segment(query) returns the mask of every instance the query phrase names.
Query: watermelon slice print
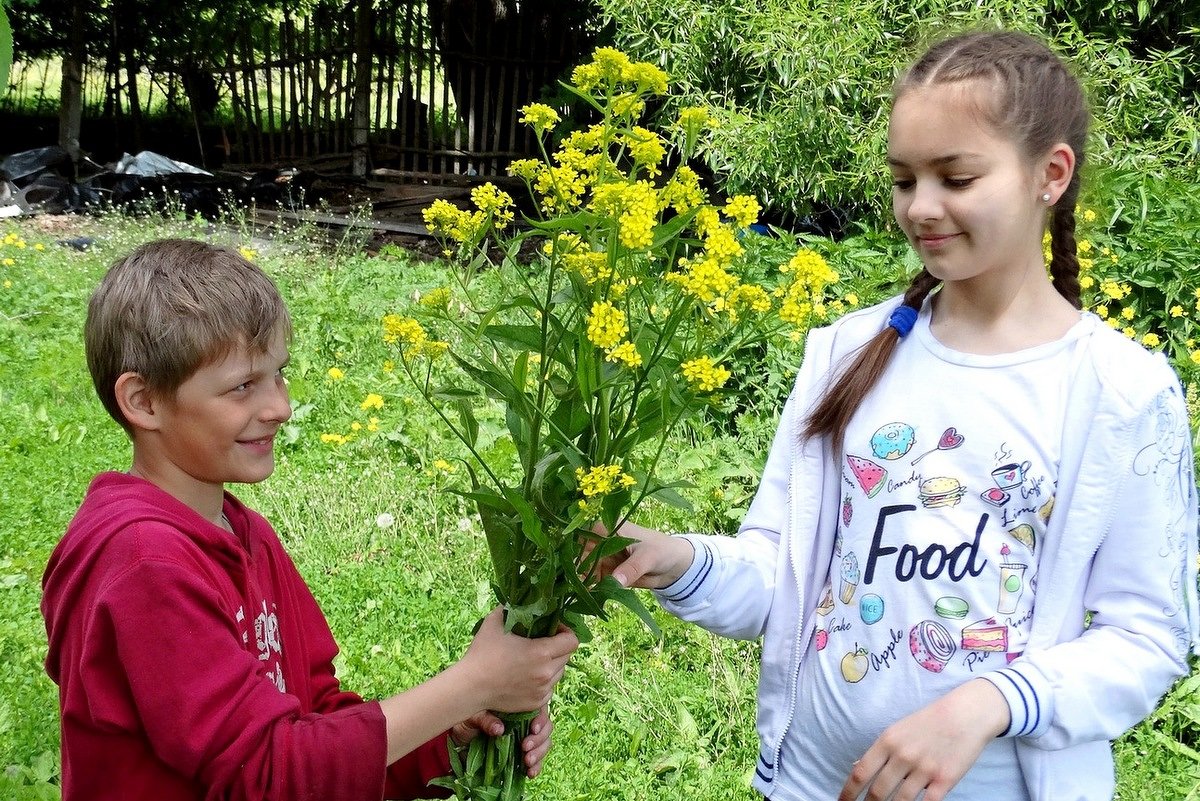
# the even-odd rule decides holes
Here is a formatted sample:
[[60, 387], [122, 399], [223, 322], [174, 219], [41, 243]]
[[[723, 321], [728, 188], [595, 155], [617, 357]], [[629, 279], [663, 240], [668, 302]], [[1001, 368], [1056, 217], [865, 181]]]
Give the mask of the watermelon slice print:
[[887, 471], [879, 465], [867, 459], [852, 455], [847, 455], [847, 463], [856, 480], [868, 498], [872, 498], [882, 489], [887, 477]]

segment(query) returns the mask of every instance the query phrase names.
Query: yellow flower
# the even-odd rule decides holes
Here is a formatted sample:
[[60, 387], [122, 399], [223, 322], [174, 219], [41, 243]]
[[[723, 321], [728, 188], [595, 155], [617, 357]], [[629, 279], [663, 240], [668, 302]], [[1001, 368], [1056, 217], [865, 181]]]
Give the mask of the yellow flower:
[[13, 285], [11, 280], [6, 279], [3, 283], [3, 287], [7, 289], [12, 287]]
[[628, 65], [621, 74], [622, 81], [636, 85], [638, 91], [658, 95], [665, 94], [667, 90], [668, 80], [667, 74], [662, 70], [654, 65], [647, 62], [639, 62]]
[[320, 435], [320, 441], [327, 444], [342, 445], [349, 441], [349, 438], [343, 435], [336, 433], [324, 433]]
[[356, 432], [361, 430], [362, 426], [359, 422], [353, 421], [351, 424], [351, 430]]
[[511, 195], [498, 189], [494, 184], [488, 182], [471, 190], [471, 199], [481, 213], [492, 216], [494, 227], [499, 230], [503, 228], [514, 219], [514, 214], [511, 210], [514, 204]]
[[657, 134], [643, 127], [634, 126], [629, 134], [621, 138], [628, 148], [635, 165], [645, 167], [647, 172], [651, 177], [659, 174], [659, 165], [666, 153], [665, 148]]
[[660, 208], [672, 207], [677, 213], [682, 214], [702, 205], [705, 201], [705, 194], [700, 185], [699, 176], [690, 168], [685, 165], [679, 167], [672, 178], [659, 193], [659, 200]]
[[1143, 345], [1153, 348], [1158, 346], [1161, 344], [1159, 336], [1152, 332], [1151, 332], [1144, 335], [1141, 341]]
[[1117, 282], [1110, 279], [1104, 279], [1100, 285], [1100, 292], [1112, 299], [1119, 300], [1125, 296], [1121, 286]]
[[1096, 284], [1095, 279], [1092, 275], [1081, 275], [1079, 278], [1079, 282], [1081, 289], [1089, 289]]
[[629, 249], [638, 250], [649, 247], [653, 241], [653, 228], [657, 221], [658, 203], [657, 191], [648, 181], [638, 181], [633, 183], [612, 182], [598, 185], [595, 189], [590, 207], [595, 213], [618, 218], [619, 236], [620, 243]]
[[606, 353], [606, 360], [612, 362], [622, 362], [628, 367], [632, 368], [637, 367], [642, 365], [643, 361], [642, 357], [632, 342], [626, 341], [610, 349]]
[[1131, 339], [1136, 337], [1136, 330], [1131, 327], [1125, 327], [1122, 331], [1123, 334]]
[[365, 411], [372, 409], [382, 409], [384, 405], [384, 400], [382, 396], [376, 393], [369, 393], [366, 397], [360, 404], [360, 409]]
[[579, 204], [580, 200], [587, 190], [587, 182], [579, 172], [570, 166], [563, 165], [543, 169], [534, 180], [534, 189], [541, 197], [541, 207], [548, 213], [574, 210]]
[[394, 371], [395, 367], [394, 361], [390, 359], [385, 359], [382, 365], [382, 369], [386, 372], [390, 373]]
[[617, 489], [628, 489], [636, 484], [636, 480], [631, 476], [623, 472], [620, 465], [614, 464], [595, 466], [587, 470], [578, 467], [575, 472], [576, 479], [581, 493], [586, 498], [590, 499], [607, 495]]
[[238, 251], [241, 256], [248, 261], [254, 261], [258, 254], [256, 250], [245, 246], [240, 246]]
[[725, 215], [733, 220], [740, 227], [745, 228], [756, 223], [761, 212], [761, 206], [755, 198], [747, 195], [736, 195], [728, 200], [724, 209]]
[[1095, 211], [1091, 209], [1086, 209], [1083, 213], [1083, 218], [1085, 222], [1093, 222], [1097, 219], [1097, 215]]
[[36, 243], [34, 246], [34, 250], [39, 252], [45, 250], [45, 246], [41, 243]]
[[339, 381], [345, 378], [345, 373], [339, 367], [330, 367], [327, 372], [329, 378], [335, 381]]
[[1171, 317], [1176, 318], [1184, 316], [1185, 312], [1182, 306], [1177, 304], [1170, 308], [1169, 313]]
[[609, 301], [601, 301], [593, 304], [587, 323], [587, 335], [589, 340], [598, 347], [606, 350], [617, 346], [627, 335], [629, 331], [625, 313], [614, 307]]
[[1119, 328], [1120, 324], [1118, 318], [1114, 317], [1109, 317], [1106, 321], [1110, 328], [1115, 330]]
[[693, 389], [704, 392], [710, 392], [724, 385], [731, 376], [730, 371], [716, 364], [708, 356], [702, 356], [682, 363], [681, 367], [684, 377]]
[[845, 295], [845, 299], [846, 303], [852, 307], [856, 307], [860, 302], [859, 298], [856, 293], [851, 292]]
[[373, 432], [378, 431], [379, 427], [379, 418], [375, 417], [370, 417], [368, 422], [367, 429], [369, 432]]
[[676, 125], [690, 137], [696, 137], [705, 127], [712, 127], [716, 122], [711, 116], [708, 109], [704, 107], [689, 107], [681, 110]]
[[1126, 320], [1130, 320], [1134, 319], [1136, 313], [1134, 307], [1123, 307], [1120, 313], [1122, 318]]
[[557, 112], [549, 106], [541, 103], [531, 103], [521, 108], [522, 116], [519, 121], [529, 125], [539, 134], [545, 133], [559, 123], [561, 119]]
[[1088, 239], [1084, 239], [1077, 242], [1077, 253], [1089, 253], [1092, 249], [1092, 244]]
[[420, 305], [429, 308], [438, 308], [445, 309], [449, 302], [451, 295], [449, 287], [437, 287], [422, 295], [419, 300]]
[[5, 266], [10, 267], [15, 265], [15, 260], [11, 258], [5, 258], [0, 262]]
[[1190, 353], [1190, 358], [1193, 363], [1200, 366], [1200, 350], [1195, 350]]
[[531, 181], [536, 178], [543, 167], [542, 161], [532, 159], [519, 159], [511, 162], [508, 166], [507, 171], [510, 176], [519, 177], [527, 181]]
[[639, 117], [645, 109], [645, 102], [640, 99], [638, 95], [631, 93], [624, 93], [613, 98], [611, 108], [614, 116], [633, 119]]
[[1095, 313], [1102, 319], [1107, 319], [1109, 316], [1109, 308], [1105, 305], [1101, 305], [1095, 308]]
[[442, 199], [438, 199], [422, 211], [422, 216], [429, 231], [442, 236], [446, 236], [457, 242], [464, 243], [476, 240], [486, 219], [484, 212], [467, 212]]
[[433, 466], [435, 469], [447, 473], [452, 473], [456, 472], [456, 466], [446, 460], [438, 458], [434, 461]]

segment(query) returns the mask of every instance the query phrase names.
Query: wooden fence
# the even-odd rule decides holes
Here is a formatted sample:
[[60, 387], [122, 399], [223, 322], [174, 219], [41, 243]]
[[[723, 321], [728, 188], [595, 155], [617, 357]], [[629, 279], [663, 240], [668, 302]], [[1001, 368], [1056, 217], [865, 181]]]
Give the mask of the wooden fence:
[[[119, 24], [111, 25], [115, 41], [94, 51], [108, 53], [102, 60], [92, 56], [84, 66], [84, 117], [113, 119], [129, 139], [126, 149], [140, 148], [146, 120], [163, 107], [190, 113], [202, 160], [247, 165], [349, 160], [352, 173], [362, 175], [374, 167], [387, 167], [415, 180], [448, 180], [451, 176], [498, 175], [511, 159], [531, 155], [537, 147], [526, 127], [518, 123], [520, 106], [535, 99], [583, 54], [591, 35], [576, 23], [581, 3], [562, 0], [321, 0], [303, 17], [285, 9], [275, 20], [229, 18], [223, 57], [167, 61], [148, 53], [132, 55], [121, 49]], [[17, 97], [39, 81], [37, 71], [17, 72]], [[131, 75], [130, 63], [141, 65]]]

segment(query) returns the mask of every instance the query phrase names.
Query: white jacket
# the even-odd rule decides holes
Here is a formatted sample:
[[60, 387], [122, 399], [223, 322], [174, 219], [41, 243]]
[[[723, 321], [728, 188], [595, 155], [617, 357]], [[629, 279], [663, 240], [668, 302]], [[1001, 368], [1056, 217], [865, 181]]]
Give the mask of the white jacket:
[[[1033, 801], [1096, 801], [1113, 797], [1114, 773], [1110, 741], [1151, 713], [1174, 680], [1188, 671], [1187, 654], [1197, 646], [1197, 507], [1187, 410], [1178, 380], [1162, 355], [1153, 355], [1092, 317], [1093, 331], [1080, 342], [1063, 435], [1056, 499], [1039, 564], [1039, 586], [1029, 640], [1022, 657], [989, 677], [1008, 699], [1020, 765]], [[760, 749], [753, 786], [770, 797], [783, 735], [794, 724], [796, 678], [813, 628], [813, 614], [828, 574], [838, 513], [840, 475], [824, 438], [800, 443], [802, 421], [838, 364], [884, 326], [897, 298], [810, 332], [794, 390], [786, 403], [758, 492], [737, 537], [689, 535], [698, 554], [687, 574], [657, 594], [667, 611], [720, 635], [742, 639], [763, 638], [757, 717]]]

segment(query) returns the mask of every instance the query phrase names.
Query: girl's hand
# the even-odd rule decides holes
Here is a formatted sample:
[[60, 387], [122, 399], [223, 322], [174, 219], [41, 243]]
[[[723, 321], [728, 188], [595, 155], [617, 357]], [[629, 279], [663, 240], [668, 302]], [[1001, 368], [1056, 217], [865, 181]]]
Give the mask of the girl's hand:
[[[694, 557], [694, 549], [690, 542], [627, 522], [619, 528], [617, 535], [637, 540], [615, 554], [601, 560], [596, 569], [597, 577], [612, 575], [622, 586], [655, 589], [666, 587], [678, 580], [691, 565]], [[595, 530], [602, 535], [608, 534], [601, 524], [597, 523]], [[591, 551], [590, 543], [585, 546], [585, 554]]]
[[[528, 777], [532, 778], [540, 773], [543, 761], [551, 745], [551, 734], [554, 726], [549, 717], [547, 709], [544, 705], [530, 725], [530, 733], [521, 744]], [[496, 736], [503, 734], [505, 727], [500, 718], [489, 712], [481, 712], [452, 727], [450, 734], [457, 745], [464, 746], [481, 734]]]
[[1004, 732], [1009, 724], [1008, 706], [1000, 692], [986, 679], [975, 679], [960, 686], [941, 698], [889, 727], [856, 763], [839, 796], [839, 801], [856, 801], [866, 790], [866, 798], [872, 801], [913, 801], [924, 791], [924, 801], [941, 801], [973, 765], [987, 743]]

